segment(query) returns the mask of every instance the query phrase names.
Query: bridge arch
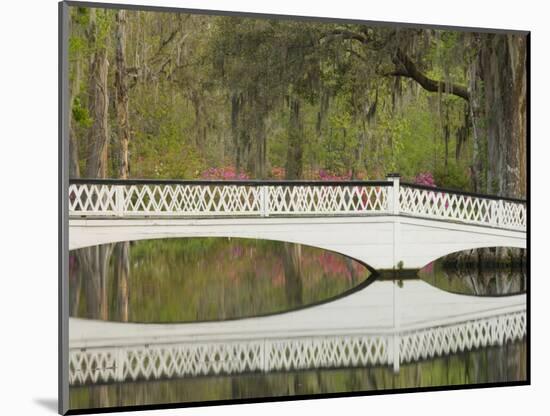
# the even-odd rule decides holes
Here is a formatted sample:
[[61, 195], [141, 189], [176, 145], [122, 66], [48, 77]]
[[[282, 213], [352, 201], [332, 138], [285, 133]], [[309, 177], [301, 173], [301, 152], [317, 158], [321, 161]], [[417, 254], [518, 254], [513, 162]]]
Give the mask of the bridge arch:
[[468, 224], [450, 223], [436, 220], [399, 216], [376, 216], [362, 217], [353, 217], [247, 218], [169, 218], [102, 219], [70, 219], [70, 249], [74, 249], [115, 242], [165, 238], [216, 237], [248, 238], [280, 241], [311, 246], [340, 253], [369, 265], [376, 270], [399, 268], [418, 269], [441, 257], [454, 252], [468, 249], [497, 246], [526, 248], [525, 233]]

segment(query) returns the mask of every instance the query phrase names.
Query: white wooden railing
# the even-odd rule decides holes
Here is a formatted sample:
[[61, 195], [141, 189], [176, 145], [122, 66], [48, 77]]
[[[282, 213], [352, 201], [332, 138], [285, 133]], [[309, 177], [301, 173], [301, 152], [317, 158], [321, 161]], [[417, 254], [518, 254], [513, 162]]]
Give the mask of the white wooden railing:
[[[523, 310], [452, 324], [385, 333], [284, 338], [263, 338], [238, 341], [210, 341], [83, 348], [77, 348], [69, 350], [69, 384], [75, 385], [142, 380], [146, 380], [255, 372], [289, 371], [293, 370], [391, 365], [398, 369], [400, 363], [413, 362], [484, 347], [500, 345], [522, 339], [526, 336], [526, 312]], [[394, 345], [399, 349], [397, 354], [393, 351]]]
[[344, 182], [302, 181], [162, 181], [136, 180], [123, 181], [113, 180], [72, 180], [69, 187], [69, 217], [149, 217], [160, 216], [183, 217], [248, 216], [280, 216], [311, 215], [318, 216], [386, 214], [411, 216], [476, 224], [507, 229], [526, 231], [527, 213], [525, 201], [501, 198], [452, 190], [400, 183], [399, 176], [390, 176], [384, 181], [348, 181]]
[[237, 216], [306, 215], [346, 215], [387, 212], [388, 205], [387, 191], [391, 184], [386, 181], [358, 182], [307, 182], [303, 181], [285, 182], [235, 181], [220, 182], [206, 181], [107, 181], [76, 181], [69, 186], [69, 212], [71, 216]]

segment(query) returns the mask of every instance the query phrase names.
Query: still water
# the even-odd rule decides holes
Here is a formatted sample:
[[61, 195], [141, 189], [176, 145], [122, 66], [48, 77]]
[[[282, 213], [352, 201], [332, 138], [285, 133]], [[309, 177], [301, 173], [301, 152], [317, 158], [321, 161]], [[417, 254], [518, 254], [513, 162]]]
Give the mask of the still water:
[[[439, 260], [420, 271], [417, 278], [395, 276], [389, 279], [371, 275], [365, 266], [341, 255], [309, 247], [268, 241], [218, 238], [154, 240], [97, 247], [70, 252], [70, 288], [71, 334], [81, 332], [83, 338], [71, 345], [75, 352], [71, 366], [70, 408], [82, 408], [171, 403], [277, 396], [376, 390], [526, 380], [527, 349], [524, 334], [517, 326], [524, 306], [525, 274], [522, 270], [481, 271], [447, 270]], [[185, 323], [182, 331], [208, 333], [214, 324], [217, 333], [228, 327], [230, 334], [254, 321], [247, 318], [272, 314], [263, 324], [270, 327], [250, 331], [247, 340], [194, 343], [172, 334], [154, 349], [149, 344], [140, 347], [123, 345], [101, 356], [81, 346], [99, 342], [113, 328], [104, 326], [97, 331], [87, 325], [98, 321], [143, 323], [142, 336], [157, 340], [160, 336], [155, 323]], [[495, 332], [496, 324], [501, 331], [512, 333], [509, 338], [494, 340], [483, 334]], [[118, 364], [113, 357], [120, 356], [120, 351], [127, 355], [124, 374], [117, 375]], [[392, 356], [391, 345], [396, 336], [401, 340], [401, 357]], [[425, 345], [427, 339], [435, 340], [433, 346], [409, 353], [409, 345]], [[293, 336], [273, 334], [286, 328], [302, 328]], [[508, 310], [495, 318], [487, 317], [487, 312], [496, 308]], [[169, 353], [175, 354], [162, 364], [150, 364]], [[451, 335], [460, 340], [461, 348], [449, 341]], [[463, 346], [467, 337], [477, 337], [468, 347]], [[403, 316], [398, 322], [394, 321], [398, 309]], [[266, 332], [272, 331], [274, 339], [266, 340]], [[346, 323], [331, 327], [331, 320]], [[124, 333], [115, 326], [113, 334]], [[452, 293], [476, 296], [457, 296]]]
[[[97, 248], [82, 249], [71, 254], [71, 316], [85, 318], [135, 322], [190, 322], [233, 319], [282, 312], [328, 300], [356, 287], [367, 280], [370, 274], [363, 265], [342, 255], [311, 247], [260, 240], [216, 238], [148, 240], [130, 243], [129, 254], [125, 260], [128, 273], [121, 273], [121, 252], [117, 246], [111, 247], [106, 266], [98, 264]], [[107, 273], [101, 273], [104, 266]]]

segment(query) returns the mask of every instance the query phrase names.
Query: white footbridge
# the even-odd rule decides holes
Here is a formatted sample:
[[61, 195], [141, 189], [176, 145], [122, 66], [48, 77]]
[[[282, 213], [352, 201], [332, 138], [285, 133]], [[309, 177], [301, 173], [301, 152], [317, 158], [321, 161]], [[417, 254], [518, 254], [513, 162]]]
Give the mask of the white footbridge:
[[389, 176], [386, 180], [337, 182], [313, 181], [231, 181], [71, 180], [69, 188], [69, 248], [74, 249], [114, 242], [162, 238], [191, 237], [225, 237], [267, 239], [308, 245], [337, 252], [361, 261], [376, 269], [417, 269], [442, 256], [466, 249], [501, 246], [527, 248], [527, 209], [525, 201], [403, 183], [398, 176]]
[[366, 287], [338, 300], [300, 310], [269, 316], [217, 322], [156, 324], [119, 323], [69, 318], [69, 383], [74, 385], [211, 376], [332, 368], [356, 368], [386, 366], [398, 372], [402, 364], [513, 342], [525, 338], [527, 329], [526, 296], [482, 297], [459, 295], [441, 291], [420, 280], [406, 280], [400, 285], [393, 281], [376, 280]]

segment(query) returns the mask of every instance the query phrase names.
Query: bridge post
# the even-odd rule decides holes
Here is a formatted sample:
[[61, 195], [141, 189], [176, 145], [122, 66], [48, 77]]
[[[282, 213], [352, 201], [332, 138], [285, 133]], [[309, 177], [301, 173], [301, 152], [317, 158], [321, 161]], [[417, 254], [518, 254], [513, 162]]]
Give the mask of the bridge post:
[[115, 354], [115, 380], [119, 382], [125, 381], [124, 380], [124, 364], [126, 355], [125, 352], [123, 348], [118, 348]]
[[503, 200], [499, 200], [498, 203], [497, 226], [499, 226], [504, 223], [503, 219], [504, 215], [504, 202]]
[[262, 363], [262, 371], [265, 373], [269, 371], [268, 355], [268, 351], [267, 340], [265, 339], [264, 338], [261, 349]]
[[400, 359], [401, 361], [400, 352], [400, 332], [401, 324], [400, 291], [399, 282], [395, 279], [392, 283], [393, 285], [392, 290], [393, 288], [393, 335], [391, 340], [392, 344], [393, 364], [393, 371], [395, 374], [399, 373], [400, 367]]
[[269, 202], [270, 204], [269, 195], [269, 186], [262, 186], [260, 189], [260, 210], [261, 214], [259, 214], [263, 217], [268, 217], [269, 215]]
[[388, 181], [392, 182], [392, 187], [390, 192], [388, 192], [388, 209], [391, 214], [395, 215], [399, 215], [400, 209], [399, 195], [400, 191], [400, 173], [390, 173], [386, 175]]
[[[388, 193], [388, 210], [390, 214], [398, 216], [400, 212], [400, 203], [399, 199], [400, 189], [400, 174], [396, 173], [391, 173], [387, 175], [387, 180], [392, 182], [392, 186]], [[399, 247], [400, 237], [400, 226], [399, 219], [395, 218], [393, 225], [393, 269], [400, 268], [400, 251]]]
[[123, 216], [124, 214], [124, 186], [122, 185], [115, 185], [115, 215], [118, 216]]
[[503, 222], [502, 220], [504, 209], [504, 205], [502, 200], [493, 200], [491, 201], [490, 202], [490, 210], [491, 208], [490, 217], [490, 223], [492, 226], [497, 227]]

